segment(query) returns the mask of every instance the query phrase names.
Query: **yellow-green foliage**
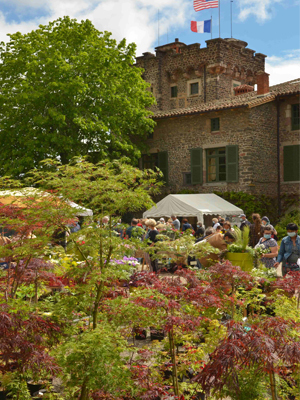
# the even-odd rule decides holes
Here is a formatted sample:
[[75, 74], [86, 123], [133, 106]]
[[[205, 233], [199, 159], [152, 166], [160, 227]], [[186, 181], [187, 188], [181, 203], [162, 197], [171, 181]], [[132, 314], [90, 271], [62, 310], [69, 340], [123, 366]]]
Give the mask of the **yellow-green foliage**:
[[243, 231], [239, 230], [241, 229], [237, 227], [236, 226], [233, 234], [235, 238], [235, 244], [241, 247], [241, 250], [245, 251], [247, 246], [248, 247], [250, 230], [248, 226], [247, 226], [243, 229]]

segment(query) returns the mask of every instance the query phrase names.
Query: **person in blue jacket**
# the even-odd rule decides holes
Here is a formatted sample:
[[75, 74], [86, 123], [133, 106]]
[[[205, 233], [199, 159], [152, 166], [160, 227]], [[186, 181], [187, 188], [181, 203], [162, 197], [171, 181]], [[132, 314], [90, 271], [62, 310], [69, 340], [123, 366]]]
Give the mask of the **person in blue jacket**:
[[300, 262], [298, 261], [300, 258], [300, 237], [298, 234], [298, 226], [294, 223], [289, 223], [286, 228], [287, 230], [287, 236], [283, 238], [281, 244], [277, 259], [277, 261], [274, 265], [276, 268], [281, 261], [282, 263], [282, 271], [284, 276], [290, 271], [300, 271]]

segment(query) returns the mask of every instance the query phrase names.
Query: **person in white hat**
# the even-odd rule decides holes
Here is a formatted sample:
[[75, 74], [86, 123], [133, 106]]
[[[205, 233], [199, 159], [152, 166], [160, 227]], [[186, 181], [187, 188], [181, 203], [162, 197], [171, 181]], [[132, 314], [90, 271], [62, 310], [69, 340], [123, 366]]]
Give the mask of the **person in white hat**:
[[160, 224], [165, 224], [165, 220], [162, 216], [159, 221], [160, 221]]

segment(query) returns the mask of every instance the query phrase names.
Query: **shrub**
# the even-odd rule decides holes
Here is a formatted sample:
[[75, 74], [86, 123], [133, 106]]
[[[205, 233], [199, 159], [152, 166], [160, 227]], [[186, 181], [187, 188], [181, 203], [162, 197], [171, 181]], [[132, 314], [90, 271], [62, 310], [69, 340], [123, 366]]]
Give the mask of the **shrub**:
[[286, 227], [288, 223], [294, 223], [298, 225], [300, 228], [300, 211], [298, 210], [294, 210], [290, 212], [285, 214], [280, 220], [278, 224], [277, 224], [275, 228], [277, 231], [277, 235], [279, 240], [286, 236]]

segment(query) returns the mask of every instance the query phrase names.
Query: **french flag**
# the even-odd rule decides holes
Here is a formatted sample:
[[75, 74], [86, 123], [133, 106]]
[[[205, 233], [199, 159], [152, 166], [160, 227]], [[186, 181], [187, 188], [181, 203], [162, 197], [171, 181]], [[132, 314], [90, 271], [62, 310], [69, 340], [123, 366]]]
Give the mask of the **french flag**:
[[191, 21], [191, 30], [192, 32], [201, 33], [211, 33], [211, 18], [210, 20], [202, 21]]

